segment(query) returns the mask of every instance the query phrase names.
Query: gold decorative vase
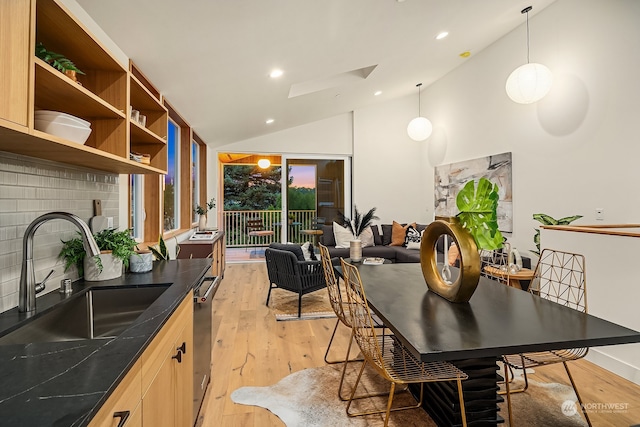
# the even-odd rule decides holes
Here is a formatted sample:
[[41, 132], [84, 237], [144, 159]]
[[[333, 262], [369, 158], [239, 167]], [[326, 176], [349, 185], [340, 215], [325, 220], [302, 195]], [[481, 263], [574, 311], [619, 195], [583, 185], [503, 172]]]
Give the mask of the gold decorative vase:
[[[468, 302], [475, 291], [479, 281], [480, 273], [480, 259], [476, 243], [470, 233], [462, 227], [457, 217], [438, 217], [425, 229], [421, 241], [421, 266], [424, 277], [429, 290], [452, 302]], [[458, 277], [452, 282], [445, 281], [438, 269], [436, 243], [441, 235], [449, 235], [457, 245], [460, 253], [460, 264]], [[449, 260], [444, 259], [445, 266]]]

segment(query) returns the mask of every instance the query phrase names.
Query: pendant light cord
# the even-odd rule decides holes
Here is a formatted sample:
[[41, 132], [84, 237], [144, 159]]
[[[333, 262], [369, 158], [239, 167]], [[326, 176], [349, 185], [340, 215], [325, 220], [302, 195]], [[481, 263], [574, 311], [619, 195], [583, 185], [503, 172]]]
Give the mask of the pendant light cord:
[[418, 92], [419, 108], [419, 112], [418, 117], [421, 117], [421, 110], [420, 93], [420, 88], [422, 84], [423, 83], [419, 83], [415, 86], [418, 88]]
[[522, 14], [526, 14], [526, 33], [527, 39], [526, 37], [527, 45], [527, 63], [530, 63], [530, 50], [529, 21], [529, 17], [528, 13], [532, 10], [532, 6], [528, 6], [521, 11]]

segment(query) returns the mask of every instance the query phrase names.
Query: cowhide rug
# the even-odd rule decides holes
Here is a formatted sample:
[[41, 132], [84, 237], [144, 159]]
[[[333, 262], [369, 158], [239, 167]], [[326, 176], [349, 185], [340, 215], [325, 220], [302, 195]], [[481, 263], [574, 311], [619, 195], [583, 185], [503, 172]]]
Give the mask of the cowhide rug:
[[[354, 427], [383, 426], [383, 417], [378, 415], [350, 418], [345, 413], [346, 403], [339, 400], [337, 394], [341, 365], [329, 365], [321, 367], [305, 369], [291, 374], [281, 380], [275, 385], [263, 387], [242, 387], [231, 393], [231, 398], [235, 403], [259, 406], [267, 409], [280, 418], [287, 427]], [[579, 413], [569, 417], [562, 412], [562, 404], [569, 399], [575, 401], [575, 396], [571, 387], [560, 384], [545, 384], [536, 382], [529, 379], [529, 391], [513, 395], [512, 400], [514, 417], [519, 427], [574, 427], [586, 425]], [[413, 409], [391, 413], [389, 425], [397, 427], [403, 426], [418, 426], [433, 427], [437, 426], [422, 409]], [[358, 394], [365, 392], [388, 390], [388, 382], [382, 379], [371, 369], [367, 369], [363, 375], [363, 382], [358, 390]], [[373, 409], [383, 409], [386, 404], [386, 397], [371, 399], [365, 399], [353, 402], [352, 411], [359, 411]], [[409, 405], [415, 402], [409, 393], [396, 393], [393, 406]], [[348, 388], [354, 382], [360, 363], [350, 363], [347, 375]], [[502, 418], [507, 418], [506, 402], [500, 405]], [[512, 387], [520, 387], [523, 379], [516, 377]]]

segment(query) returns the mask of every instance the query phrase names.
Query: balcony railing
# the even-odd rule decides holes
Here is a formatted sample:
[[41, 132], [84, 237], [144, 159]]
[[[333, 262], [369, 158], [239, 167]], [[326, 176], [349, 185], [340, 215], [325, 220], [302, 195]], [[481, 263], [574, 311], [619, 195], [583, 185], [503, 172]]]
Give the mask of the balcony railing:
[[[302, 243], [309, 240], [309, 236], [302, 234], [301, 230], [312, 228], [312, 220], [316, 218], [318, 212], [314, 210], [297, 210], [289, 211], [289, 215], [293, 217], [282, 220], [282, 212], [273, 210], [261, 210], [257, 211], [223, 211], [223, 221], [227, 247], [244, 247], [267, 246], [273, 242], [282, 242], [282, 229], [283, 225], [287, 227], [287, 242]], [[271, 230], [275, 232], [272, 236], [258, 237], [249, 237], [246, 229], [247, 219], [262, 219], [265, 230]]]

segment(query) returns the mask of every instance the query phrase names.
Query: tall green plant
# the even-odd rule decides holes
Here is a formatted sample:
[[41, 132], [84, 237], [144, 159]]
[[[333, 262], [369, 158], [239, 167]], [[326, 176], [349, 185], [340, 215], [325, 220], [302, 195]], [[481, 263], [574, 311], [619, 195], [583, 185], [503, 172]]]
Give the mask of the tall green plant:
[[[550, 216], [546, 214], [539, 213], [537, 214], [533, 214], [533, 219], [539, 222], [544, 225], [567, 225], [574, 221], [583, 217], [582, 215], [576, 215], [562, 218], [557, 220]], [[534, 240], [537, 250], [532, 250], [531, 252], [539, 256], [540, 254], [540, 229], [535, 228]]]
[[475, 181], [469, 181], [457, 195], [456, 203], [460, 213], [457, 215], [463, 227], [467, 229], [474, 239], [478, 249], [494, 250], [502, 247], [503, 243], [503, 238], [501, 233], [498, 229], [497, 214], [497, 208], [499, 197], [497, 184], [493, 184], [490, 180], [481, 177], [476, 188]]
[[355, 206], [354, 208], [355, 214], [353, 220], [346, 217], [342, 212], [338, 212], [338, 216], [344, 227], [348, 228], [352, 233], [357, 238], [367, 227], [371, 225], [372, 220], [380, 218], [375, 215], [376, 207], [371, 208], [363, 217], [360, 213]]

